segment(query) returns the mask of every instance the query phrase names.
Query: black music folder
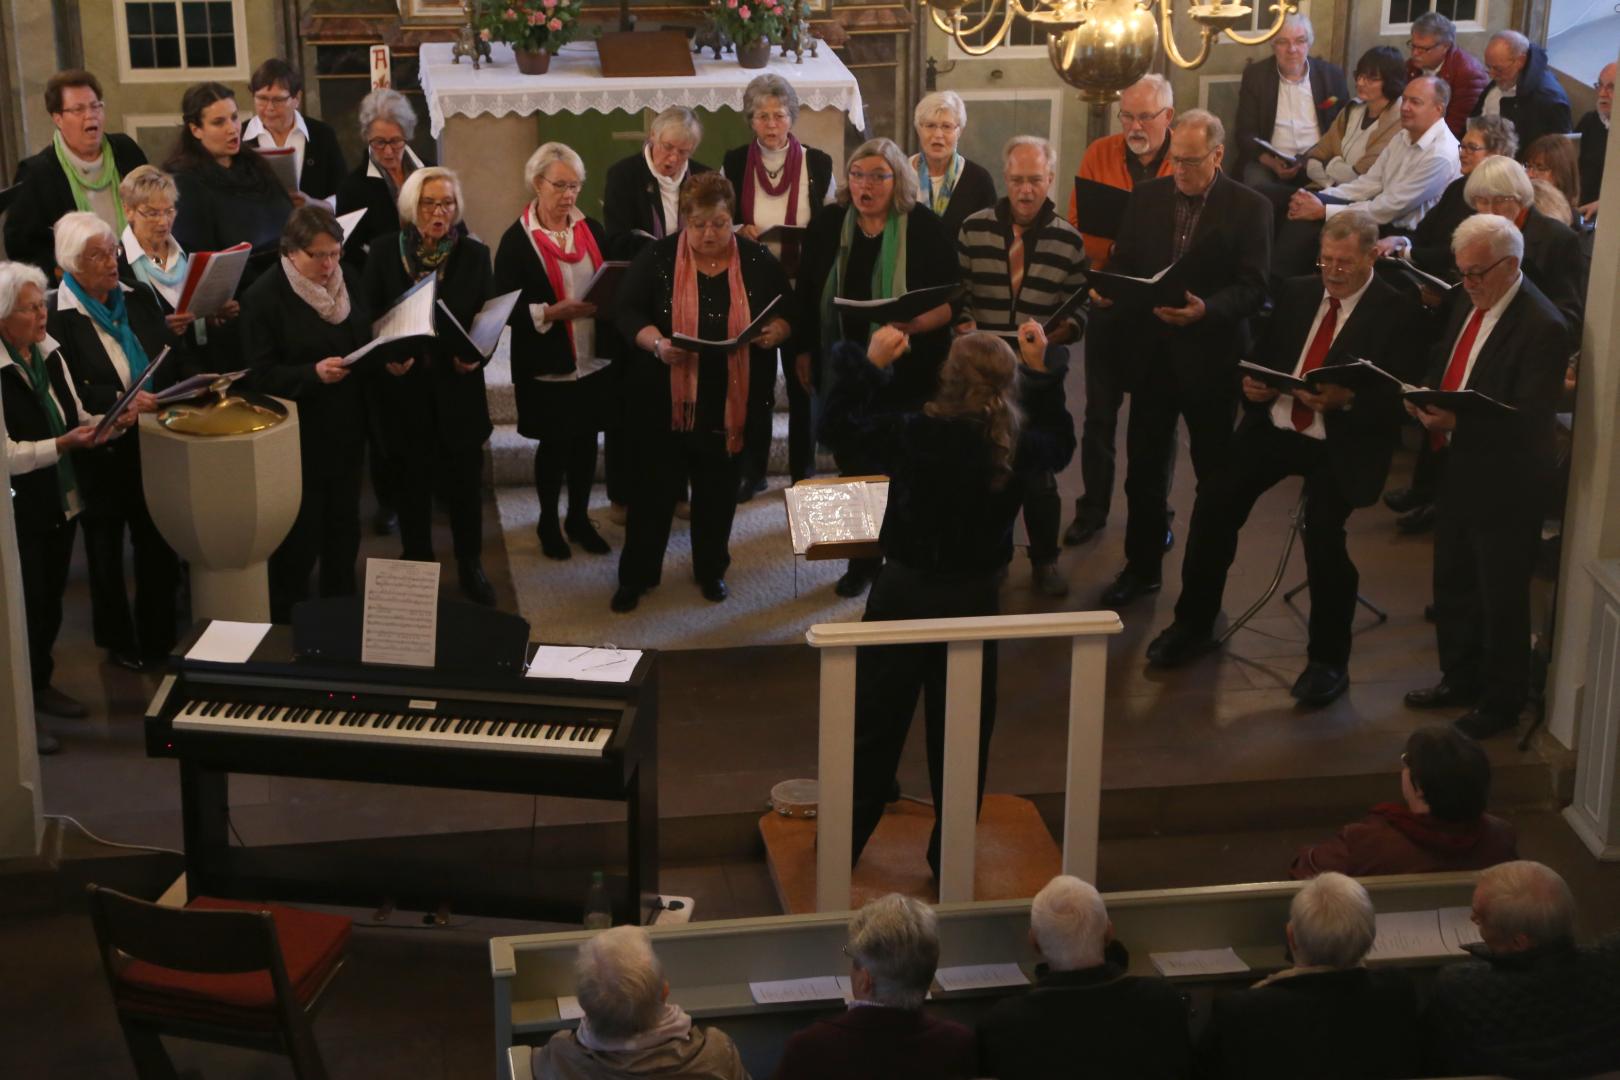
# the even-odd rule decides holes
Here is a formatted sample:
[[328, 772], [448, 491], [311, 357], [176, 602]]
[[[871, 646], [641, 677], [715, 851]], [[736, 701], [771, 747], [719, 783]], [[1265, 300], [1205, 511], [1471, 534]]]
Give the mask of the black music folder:
[[1286, 393], [1299, 389], [1317, 394], [1324, 385], [1342, 386], [1357, 392], [1382, 388], [1398, 392], [1408, 387], [1400, 379], [1366, 360], [1358, 359], [1347, 362], [1319, 367], [1300, 377], [1245, 360], [1239, 360], [1238, 368], [1241, 374]]
[[1377, 261], [1393, 270], [1405, 282], [1420, 289], [1431, 288], [1444, 295], [1457, 287], [1460, 282], [1449, 282], [1418, 267], [1408, 258], [1384, 256]]
[[1301, 158], [1282, 151], [1265, 139], [1255, 136], [1252, 141], [1260, 150], [1278, 157], [1288, 166], [1293, 167], [1300, 163]]
[[909, 290], [899, 297], [858, 300], [836, 297], [832, 303], [844, 314], [862, 316], [874, 323], [883, 324], [906, 323], [943, 304], [952, 303], [965, 291], [965, 287], [959, 283]]
[[1071, 317], [1079, 324], [1082, 334], [1087, 323], [1084, 307], [1088, 300], [1090, 285], [1088, 281], [1066, 299], [1043, 324], [1043, 330], [1049, 337]]
[[1518, 412], [1517, 408], [1470, 389], [1446, 391], [1420, 387], [1406, 391], [1403, 396], [1414, 405], [1450, 411], [1460, 416], [1481, 417], [1508, 417]]
[[600, 265], [584, 288], [582, 300], [597, 307], [599, 316], [605, 315], [615, 300], [619, 286], [630, 264], [628, 260], [607, 260]]
[[1112, 301], [1116, 307], [1145, 313], [1156, 307], [1183, 308], [1187, 306], [1186, 294], [1193, 252], [1189, 252], [1186, 256], [1146, 278], [1098, 270], [1087, 270], [1089, 285], [1100, 295]]
[[1076, 218], [1081, 232], [1110, 239], [1116, 238], [1131, 191], [1077, 176], [1075, 183]]
[[708, 349], [731, 350], [742, 344], [750, 342], [761, 335], [766, 324], [776, 317], [775, 310], [782, 299], [780, 295], [770, 301], [741, 333], [733, 338], [717, 341], [690, 337], [677, 333], [671, 335], [670, 340], [682, 348], [694, 351]]

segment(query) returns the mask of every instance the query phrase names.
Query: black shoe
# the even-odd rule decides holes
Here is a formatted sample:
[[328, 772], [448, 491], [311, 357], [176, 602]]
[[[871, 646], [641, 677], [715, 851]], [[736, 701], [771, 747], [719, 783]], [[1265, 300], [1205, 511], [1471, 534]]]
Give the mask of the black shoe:
[[1172, 529], [1167, 528], [1163, 546], [1164, 552], [1169, 552], [1174, 547], [1175, 541], [1175, 535]]
[[844, 573], [835, 584], [834, 589], [836, 594], [841, 597], [850, 598], [859, 597], [866, 591], [872, 580], [872, 576], [864, 571], [852, 568]]
[[1434, 526], [1436, 510], [1433, 504], [1425, 504], [1399, 517], [1396, 522], [1397, 530], [1404, 534], [1415, 535], [1430, 531]]
[[1408, 707], [1422, 709], [1439, 708], [1455, 706], [1471, 706], [1478, 698], [1479, 692], [1471, 688], [1457, 687], [1443, 679], [1437, 685], [1408, 692], [1403, 699]]
[[1103, 529], [1106, 518], [1091, 513], [1079, 512], [1063, 534], [1063, 543], [1067, 546], [1075, 546], [1085, 543], [1097, 535]]
[[1139, 576], [1128, 567], [1121, 571], [1112, 584], [1103, 591], [1099, 600], [1099, 608], [1116, 610], [1143, 596], [1159, 591], [1162, 583], [1157, 579], [1146, 579]]
[[52, 735], [36, 727], [36, 751], [39, 756], [47, 756], [59, 753], [61, 746], [59, 740]]
[[740, 479], [736, 500], [738, 504], [746, 503], [756, 495], [765, 491], [768, 485], [764, 478], [754, 478], [745, 476]]
[[610, 601], [610, 609], [616, 613], [626, 613], [634, 610], [637, 606], [643, 591], [624, 586], [620, 586], [613, 595]]
[[1180, 622], [1174, 622], [1160, 633], [1148, 647], [1146, 655], [1150, 665], [1157, 668], [1172, 668], [1180, 666], [1218, 647], [1208, 628], [1196, 628]]
[[1393, 489], [1383, 495], [1382, 500], [1387, 508], [1398, 514], [1405, 514], [1429, 504], [1432, 500], [1429, 494], [1412, 487]]
[[1346, 668], [1314, 661], [1310, 661], [1291, 689], [1292, 696], [1303, 706], [1312, 707], [1325, 706], [1338, 698], [1347, 690], [1349, 682]]
[[148, 661], [132, 651], [126, 650], [109, 650], [107, 656], [109, 662], [114, 665], [136, 673], [145, 673], [154, 669]]
[[373, 532], [379, 536], [386, 536], [391, 534], [395, 531], [398, 521], [396, 512], [390, 507], [379, 505], [373, 516], [372, 523]]
[[559, 526], [555, 519], [542, 518], [536, 529], [542, 552], [546, 557], [555, 560], [565, 560], [571, 558], [572, 551]]
[[700, 592], [706, 600], [715, 603], [720, 603], [727, 599], [729, 592], [724, 580], [720, 578], [699, 581]]
[[67, 719], [83, 719], [89, 715], [89, 711], [85, 705], [49, 685], [41, 689], [36, 689], [34, 696], [34, 704], [36, 711]]
[[1518, 723], [1518, 717], [1490, 712], [1480, 709], [1473, 709], [1454, 721], [1454, 728], [1473, 739], [1480, 740], [1505, 732], [1514, 730]]
[[495, 593], [478, 559], [468, 559], [458, 562], [460, 590], [470, 601], [481, 605], [491, 607], [495, 606]]
[[600, 536], [588, 518], [565, 521], [564, 530], [567, 538], [580, 546], [588, 553], [598, 555], [611, 553], [611, 548], [605, 539]]
[[1047, 596], [1057, 598], [1066, 596], [1069, 591], [1069, 583], [1056, 566], [1055, 562], [1044, 562], [1042, 563], [1032, 563], [1032, 583], [1037, 591]]

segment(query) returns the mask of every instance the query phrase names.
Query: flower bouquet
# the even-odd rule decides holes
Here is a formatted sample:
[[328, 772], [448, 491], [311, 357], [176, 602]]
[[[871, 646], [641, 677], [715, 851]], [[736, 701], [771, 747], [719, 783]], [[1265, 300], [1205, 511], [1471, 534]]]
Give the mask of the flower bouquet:
[[497, 0], [486, 6], [479, 22], [479, 35], [484, 41], [504, 41], [512, 47], [519, 69], [526, 74], [542, 74], [548, 69], [550, 59], [563, 45], [584, 35], [581, 19], [582, 0]]
[[780, 41], [787, 22], [786, 12], [781, 0], [711, 0], [712, 17], [715, 23], [734, 42], [739, 65], [746, 68], [760, 68], [767, 65], [772, 45]]

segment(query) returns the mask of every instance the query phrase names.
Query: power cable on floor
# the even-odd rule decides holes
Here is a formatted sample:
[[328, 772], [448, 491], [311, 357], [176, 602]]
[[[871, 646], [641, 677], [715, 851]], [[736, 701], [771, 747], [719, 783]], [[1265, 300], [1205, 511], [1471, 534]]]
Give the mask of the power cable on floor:
[[44, 819], [68, 823], [77, 829], [93, 842], [110, 848], [170, 854], [184, 857], [184, 852], [166, 847], [118, 842], [101, 837], [71, 815], [63, 814], [43, 814]]

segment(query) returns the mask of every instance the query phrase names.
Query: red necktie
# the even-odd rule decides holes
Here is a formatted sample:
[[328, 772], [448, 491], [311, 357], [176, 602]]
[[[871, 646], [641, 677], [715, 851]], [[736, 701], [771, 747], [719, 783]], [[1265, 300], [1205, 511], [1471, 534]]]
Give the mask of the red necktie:
[[[1459, 337], [1443, 377], [1440, 389], [1444, 391], [1455, 391], [1461, 387], [1471, 353], [1486, 311], [1476, 307]], [[1445, 435], [1440, 432], [1431, 432], [1429, 438], [1431, 449], [1442, 449], [1445, 445]]]
[[[1329, 351], [1336, 327], [1340, 304], [1338, 298], [1328, 297], [1329, 306], [1311, 343], [1300, 369], [1301, 376], [1321, 367]], [[1303, 432], [1309, 429], [1316, 415], [1314, 411], [1297, 400], [1293, 404], [1291, 416], [1296, 431]]]

